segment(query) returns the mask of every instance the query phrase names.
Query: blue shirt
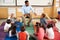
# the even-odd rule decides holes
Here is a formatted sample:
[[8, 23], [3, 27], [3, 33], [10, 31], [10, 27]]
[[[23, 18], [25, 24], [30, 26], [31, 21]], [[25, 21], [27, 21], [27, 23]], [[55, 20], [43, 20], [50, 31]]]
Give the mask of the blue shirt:
[[15, 24], [17, 25], [16, 29], [18, 33], [20, 31], [22, 26], [23, 26], [23, 23], [21, 22], [16, 21]]
[[27, 14], [31, 12], [30, 11], [34, 12], [33, 8], [30, 6], [24, 6], [26, 5], [22, 6], [22, 12], [23, 14]]
[[40, 23], [41, 21], [42, 25], [46, 25], [47, 24], [45, 20], [45, 18], [40, 18]]

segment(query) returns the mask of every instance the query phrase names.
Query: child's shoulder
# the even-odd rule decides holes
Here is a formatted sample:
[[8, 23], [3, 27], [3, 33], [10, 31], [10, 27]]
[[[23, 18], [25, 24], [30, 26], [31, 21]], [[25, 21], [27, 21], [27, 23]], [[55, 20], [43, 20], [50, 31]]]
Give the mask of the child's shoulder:
[[26, 32], [20, 32], [17, 34], [29, 34]]
[[26, 30], [25, 33], [28, 33]]
[[[22, 32], [24, 33], [29, 33], [27, 31]], [[21, 31], [17, 33], [22, 33]]]

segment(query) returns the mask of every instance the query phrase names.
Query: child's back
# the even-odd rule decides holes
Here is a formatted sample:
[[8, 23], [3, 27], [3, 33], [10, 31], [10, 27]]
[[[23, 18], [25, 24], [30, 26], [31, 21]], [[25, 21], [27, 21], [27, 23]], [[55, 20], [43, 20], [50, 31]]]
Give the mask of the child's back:
[[18, 33], [19, 40], [27, 40], [28, 39], [28, 35], [25, 31], [25, 27], [21, 27], [21, 32]]
[[26, 32], [20, 32], [19, 35], [19, 40], [28, 40], [26, 39], [27, 35]]
[[12, 20], [8, 19], [4, 27], [4, 31], [7, 32], [8, 32], [8, 31], [11, 26], [11, 21]]
[[16, 29], [18, 33], [20, 31], [23, 24], [21, 23], [23, 22], [17, 21], [15, 23], [16, 25]]
[[54, 39], [54, 32], [52, 28], [50, 28], [48, 29], [47, 27], [46, 32], [49, 34], [47, 34], [49, 39]]
[[22, 27], [22, 22], [20, 22], [16, 21], [15, 24], [20, 27], [21, 25]]
[[44, 36], [44, 29], [43, 28], [39, 28], [38, 36], [38, 40], [43, 40]]
[[42, 14], [40, 19], [40, 23], [44, 26], [44, 30], [46, 31], [46, 27], [47, 23], [45, 18], [45, 14]]
[[42, 14], [40, 20], [40, 21], [42, 25], [46, 25], [47, 23], [45, 18], [45, 14]]
[[48, 24], [46, 30], [46, 34], [47, 32], [48, 38], [49, 40], [53, 40], [54, 38], [54, 32], [52, 27], [54, 26], [52, 24]]
[[9, 30], [6, 36], [5, 40], [17, 40], [16, 28], [15, 24], [14, 26], [13, 24], [9, 29]]
[[44, 28], [43, 28], [41, 23], [40, 22], [37, 26], [37, 39], [39, 40], [43, 40], [44, 38]]

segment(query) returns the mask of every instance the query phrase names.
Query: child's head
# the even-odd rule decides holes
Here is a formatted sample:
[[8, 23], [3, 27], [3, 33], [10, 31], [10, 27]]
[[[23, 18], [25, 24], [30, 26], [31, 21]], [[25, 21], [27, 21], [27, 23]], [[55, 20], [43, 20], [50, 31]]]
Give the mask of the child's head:
[[19, 22], [20, 22], [20, 18], [15, 19]]
[[48, 24], [47, 27], [48, 28], [54, 27], [53, 26], [52, 24]]
[[40, 24], [42, 23], [37, 23], [36, 27], [38, 31], [39, 28], [41, 28], [45, 29], [44, 25]]
[[36, 26], [38, 26], [39, 22], [36, 22]]
[[39, 25], [38, 23], [39, 27], [44, 29], [44, 27], [40, 22]]
[[43, 28], [42, 24], [41, 23], [37, 23], [36, 28], [36, 32], [39, 32], [39, 28]]
[[25, 27], [23, 25], [21, 28], [21, 32], [24, 32], [25, 31]]
[[41, 18], [45, 18], [43, 17], [47, 16], [43, 13], [41, 16]]
[[42, 24], [38, 22], [36, 22], [36, 26], [37, 28], [42, 27]]
[[12, 17], [15, 15], [12, 13], [11, 16]]
[[10, 18], [9, 20], [8, 18], [6, 22], [8, 23], [6, 24], [8, 24], [12, 23], [11, 22]]
[[38, 22], [36, 22], [36, 26], [42, 26], [42, 24]]

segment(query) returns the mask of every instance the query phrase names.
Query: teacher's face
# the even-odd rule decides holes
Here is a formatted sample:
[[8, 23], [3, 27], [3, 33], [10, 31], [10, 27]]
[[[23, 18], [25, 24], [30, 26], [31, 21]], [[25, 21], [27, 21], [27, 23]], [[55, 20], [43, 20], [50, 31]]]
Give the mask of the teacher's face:
[[27, 6], [29, 6], [29, 2], [28, 2], [24, 4]]

